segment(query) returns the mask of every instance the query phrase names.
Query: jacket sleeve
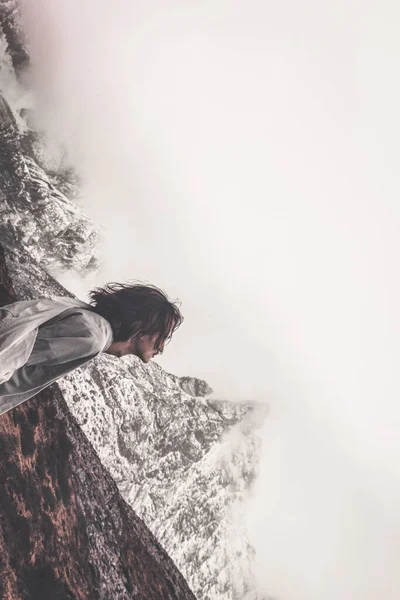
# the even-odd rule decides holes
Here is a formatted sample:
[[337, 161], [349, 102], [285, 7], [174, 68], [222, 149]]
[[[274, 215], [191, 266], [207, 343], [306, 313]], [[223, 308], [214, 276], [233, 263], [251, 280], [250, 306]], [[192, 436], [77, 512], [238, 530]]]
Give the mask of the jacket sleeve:
[[35, 326], [19, 335], [15, 333], [15, 323], [16, 319], [14, 315], [3, 307], [0, 311], [0, 384], [8, 380], [17, 369], [26, 363], [32, 351], [38, 330]]
[[95, 313], [84, 310], [69, 311], [64, 316], [39, 328], [35, 343], [31, 354], [26, 364], [30, 366], [51, 366], [64, 364], [77, 359], [95, 356], [108, 347], [111, 342], [111, 327], [104, 319]]
[[31, 354], [25, 364], [14, 372], [8, 380], [0, 385], [0, 415], [35, 395], [59, 378], [91, 360], [111, 343], [111, 328], [106, 321], [94, 313], [87, 311], [68, 311], [70, 314], [63, 318], [39, 328]]

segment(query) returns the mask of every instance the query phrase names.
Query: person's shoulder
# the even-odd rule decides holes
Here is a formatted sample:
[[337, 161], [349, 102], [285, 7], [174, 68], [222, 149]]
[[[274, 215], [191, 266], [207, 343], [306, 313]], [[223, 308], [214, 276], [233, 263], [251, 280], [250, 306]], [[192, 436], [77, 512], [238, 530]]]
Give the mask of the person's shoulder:
[[94, 352], [101, 352], [111, 344], [113, 335], [110, 323], [100, 315], [92, 310], [91, 310], [89, 305], [88, 308], [81, 308], [79, 311], [79, 318], [86, 331], [86, 336], [90, 341]]

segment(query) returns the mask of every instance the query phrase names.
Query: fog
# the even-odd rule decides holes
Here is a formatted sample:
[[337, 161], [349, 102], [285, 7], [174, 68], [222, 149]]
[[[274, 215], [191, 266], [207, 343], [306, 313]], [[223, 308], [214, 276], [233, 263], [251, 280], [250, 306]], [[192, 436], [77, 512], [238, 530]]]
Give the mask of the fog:
[[31, 41], [33, 64], [31, 76], [39, 122], [55, 145], [62, 140], [83, 179], [81, 201], [86, 211], [103, 227], [102, 269], [85, 282], [72, 275], [63, 279], [82, 299], [90, 286], [112, 280], [142, 279], [154, 283], [181, 300], [185, 321], [159, 362], [169, 371], [206, 378], [220, 398], [267, 401], [272, 411], [263, 429], [263, 454], [248, 516], [251, 539], [257, 551], [256, 575], [261, 589], [281, 600], [374, 600], [400, 597], [399, 375], [399, 147], [400, 132], [399, 43], [400, 8], [388, 0], [364, 2], [264, 2], [123, 1], [27, 0], [23, 19]]

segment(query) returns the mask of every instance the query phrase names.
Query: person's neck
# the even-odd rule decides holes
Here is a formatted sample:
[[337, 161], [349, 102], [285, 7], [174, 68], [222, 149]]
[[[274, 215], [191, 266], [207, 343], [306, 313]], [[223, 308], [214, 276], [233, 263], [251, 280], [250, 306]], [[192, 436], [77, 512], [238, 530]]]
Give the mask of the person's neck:
[[129, 341], [122, 341], [118, 342], [112, 342], [105, 352], [106, 353], [113, 355], [117, 357], [121, 357], [126, 355], [129, 354]]

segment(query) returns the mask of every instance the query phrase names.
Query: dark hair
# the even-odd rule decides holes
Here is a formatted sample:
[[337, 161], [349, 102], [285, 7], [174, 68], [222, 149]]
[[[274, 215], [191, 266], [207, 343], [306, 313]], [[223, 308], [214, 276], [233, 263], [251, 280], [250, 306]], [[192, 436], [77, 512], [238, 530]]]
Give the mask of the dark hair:
[[113, 342], [126, 341], [132, 336], [148, 335], [152, 336], [157, 335], [155, 346], [156, 349], [171, 338], [172, 334], [183, 322], [183, 317], [180, 312], [178, 301], [171, 302], [163, 291], [154, 286], [140, 283], [126, 284], [112, 282], [88, 292], [95, 312], [105, 318], [111, 325], [113, 332]]

